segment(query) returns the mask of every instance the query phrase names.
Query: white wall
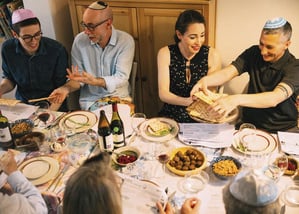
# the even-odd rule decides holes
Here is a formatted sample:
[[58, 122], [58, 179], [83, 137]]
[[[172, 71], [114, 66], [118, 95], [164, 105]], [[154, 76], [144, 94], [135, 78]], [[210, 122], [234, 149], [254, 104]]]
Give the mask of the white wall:
[[223, 65], [227, 65], [239, 55], [245, 49], [254, 44], [259, 44], [259, 39], [262, 27], [267, 20], [272, 18], [281, 16], [287, 19], [291, 24], [293, 28], [292, 44], [289, 49], [292, 54], [294, 54], [299, 59], [299, 0], [217, 0], [216, 19], [216, 41], [215, 46], [219, 51], [223, 60]]

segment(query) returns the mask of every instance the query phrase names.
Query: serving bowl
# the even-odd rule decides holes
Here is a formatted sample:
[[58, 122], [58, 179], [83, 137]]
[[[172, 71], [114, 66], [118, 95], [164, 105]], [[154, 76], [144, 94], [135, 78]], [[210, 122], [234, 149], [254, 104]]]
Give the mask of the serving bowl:
[[27, 134], [20, 138], [15, 140], [15, 145], [17, 150], [26, 151], [35, 151], [39, 150], [39, 147], [43, 142], [45, 138], [45, 135], [41, 132], [30, 132], [32, 133]]
[[141, 154], [139, 149], [135, 147], [130, 146], [126, 146], [114, 150], [111, 156], [112, 159], [117, 165], [122, 166], [126, 166], [126, 165], [134, 162], [139, 159], [140, 155]]
[[206, 155], [201, 151], [192, 147], [182, 147], [174, 149], [170, 153], [170, 158], [166, 165], [169, 171], [173, 172], [175, 174], [180, 176], [184, 176], [187, 174], [196, 174], [206, 167], [207, 161]]
[[34, 127], [34, 122], [30, 119], [20, 119], [15, 121], [10, 125], [12, 136], [15, 138], [19, 138], [31, 132], [33, 132], [32, 131]]
[[222, 180], [227, 180], [231, 178], [232, 178], [238, 174], [242, 167], [242, 164], [236, 158], [229, 156], [220, 156], [218, 157], [213, 159], [210, 165], [212, 169], [213, 174], [218, 178]]
[[289, 175], [291, 176], [295, 174], [296, 173], [298, 173], [298, 162], [295, 158], [288, 156], [288, 167], [285, 171], [284, 173], [285, 175]]

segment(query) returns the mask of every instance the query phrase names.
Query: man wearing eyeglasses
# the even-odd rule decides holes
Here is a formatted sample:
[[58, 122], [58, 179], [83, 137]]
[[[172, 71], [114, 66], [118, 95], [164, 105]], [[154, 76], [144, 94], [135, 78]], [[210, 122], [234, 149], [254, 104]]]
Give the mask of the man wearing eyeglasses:
[[[38, 19], [31, 10], [25, 9], [18, 9], [12, 13], [12, 30], [14, 38], [6, 40], [2, 46], [2, 69], [3, 71], [2, 80], [0, 84], [0, 96], [11, 91], [17, 86], [15, 97], [25, 103], [32, 99], [47, 97], [51, 94], [53, 90], [65, 84], [68, 65], [68, 57], [66, 49], [58, 42], [52, 39], [42, 36], [41, 26]], [[67, 111], [66, 102], [64, 102], [62, 106], [59, 104], [52, 104], [50, 109], [55, 110]]]
[[113, 20], [113, 16], [111, 8], [105, 2], [97, 1], [88, 6], [83, 15], [83, 20], [81, 24], [83, 31], [76, 36], [72, 48], [72, 69], [68, 71], [68, 77], [70, 80], [66, 85], [55, 90], [52, 94], [58, 103], [65, 99], [70, 92], [80, 89], [80, 105], [81, 109], [87, 109], [94, 102], [102, 97], [111, 96], [116, 96], [122, 98], [129, 98], [129, 84], [128, 80], [130, 75], [134, 54], [135, 44], [132, 36], [125, 32], [115, 29], [112, 24]]

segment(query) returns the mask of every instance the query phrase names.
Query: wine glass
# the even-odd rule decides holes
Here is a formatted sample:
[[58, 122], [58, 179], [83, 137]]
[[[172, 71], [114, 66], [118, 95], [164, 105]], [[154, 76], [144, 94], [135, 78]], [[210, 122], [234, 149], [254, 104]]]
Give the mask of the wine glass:
[[35, 104], [35, 105], [39, 107], [38, 112], [37, 118], [41, 121], [42, 121], [45, 127], [48, 125], [48, 121], [50, 117], [50, 114], [49, 103], [45, 101], [42, 101]]
[[279, 153], [273, 153], [269, 155], [268, 165], [268, 169], [270, 174], [270, 176], [273, 180], [278, 181], [279, 178], [283, 175], [285, 171], [288, 167], [288, 159], [287, 155], [281, 152], [277, 152]]
[[240, 127], [238, 133], [239, 141], [239, 145], [245, 152], [249, 150], [250, 150], [250, 146], [255, 144], [256, 138], [255, 140], [256, 134], [256, 129], [255, 125], [248, 123], [243, 123]]
[[133, 130], [134, 134], [135, 132], [138, 137], [140, 135], [140, 131], [139, 128], [140, 124], [146, 120], [146, 115], [143, 113], [134, 113], [131, 117], [131, 126]]
[[170, 157], [166, 148], [162, 145], [160, 145], [159, 150], [157, 152], [157, 160], [162, 164], [162, 168], [165, 175], [166, 169], [166, 163], [169, 161]]

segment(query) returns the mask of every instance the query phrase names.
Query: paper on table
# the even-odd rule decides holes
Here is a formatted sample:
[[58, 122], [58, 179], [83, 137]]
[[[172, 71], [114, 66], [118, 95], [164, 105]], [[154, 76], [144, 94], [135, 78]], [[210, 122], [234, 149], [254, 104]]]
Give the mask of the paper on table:
[[280, 142], [282, 151], [285, 152], [289, 154], [299, 155], [299, 133], [283, 132], [278, 131], [278, 138]]
[[150, 181], [140, 180], [130, 177], [120, 173], [117, 174], [123, 179], [123, 183], [121, 187], [121, 192], [123, 204], [123, 213], [153, 213], [153, 210], [156, 210], [156, 202], [159, 201], [163, 204], [166, 204], [167, 200], [167, 195], [164, 190], [154, 183]]
[[9, 119], [7, 120], [14, 121], [20, 119], [28, 118], [36, 111], [38, 107], [36, 106], [26, 104], [22, 103], [19, 103], [14, 106], [8, 106], [0, 105], [0, 109], [1, 109], [3, 115], [4, 115]]
[[233, 138], [233, 134], [235, 131], [234, 126], [229, 124], [217, 124], [195, 123], [181, 123], [180, 126], [179, 139], [185, 143], [185, 144], [195, 146], [203, 146], [213, 148], [221, 148], [228, 147], [232, 144]]

